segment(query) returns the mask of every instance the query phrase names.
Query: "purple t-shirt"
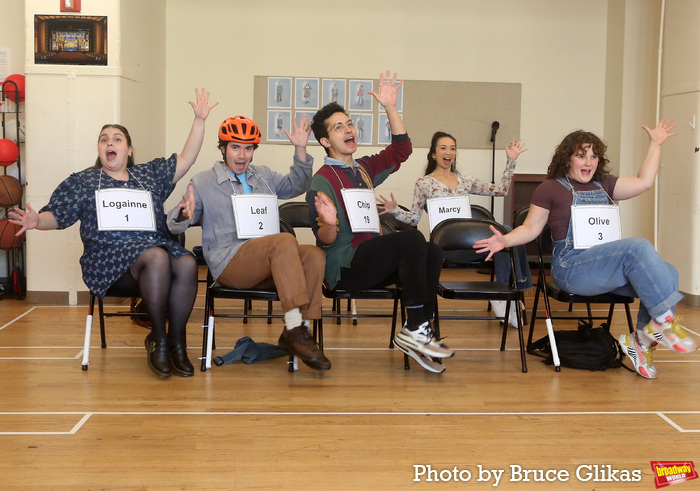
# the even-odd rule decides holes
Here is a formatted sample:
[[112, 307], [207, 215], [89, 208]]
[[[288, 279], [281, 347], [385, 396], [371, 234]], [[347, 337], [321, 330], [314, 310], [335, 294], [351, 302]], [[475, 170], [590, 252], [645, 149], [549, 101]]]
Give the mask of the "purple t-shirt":
[[[547, 179], [534, 190], [530, 203], [550, 211], [548, 221], [550, 225], [552, 238], [555, 241], [566, 239], [571, 213], [571, 205], [573, 201], [573, 194], [555, 179]], [[609, 196], [612, 197], [618, 176], [607, 175], [600, 183]], [[584, 185], [573, 179], [569, 178], [569, 181], [572, 185], [575, 191], [592, 191], [600, 188], [592, 181]]]

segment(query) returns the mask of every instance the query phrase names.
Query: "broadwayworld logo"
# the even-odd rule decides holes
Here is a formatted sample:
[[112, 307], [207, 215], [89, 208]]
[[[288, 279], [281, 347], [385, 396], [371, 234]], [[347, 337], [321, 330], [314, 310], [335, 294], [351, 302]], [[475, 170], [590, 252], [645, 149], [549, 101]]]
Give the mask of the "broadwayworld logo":
[[692, 461], [652, 461], [650, 462], [655, 479], [655, 484], [657, 489], [663, 487], [682, 482], [698, 478], [698, 474], [695, 469]]

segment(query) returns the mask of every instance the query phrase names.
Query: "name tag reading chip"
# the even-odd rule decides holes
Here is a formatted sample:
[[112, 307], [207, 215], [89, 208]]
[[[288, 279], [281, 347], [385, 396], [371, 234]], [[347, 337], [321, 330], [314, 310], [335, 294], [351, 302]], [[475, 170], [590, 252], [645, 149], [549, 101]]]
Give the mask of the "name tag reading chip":
[[235, 218], [237, 237], [241, 239], [249, 239], [261, 237], [273, 234], [280, 233], [279, 215], [276, 195], [258, 194], [231, 195], [234, 216]]
[[95, 190], [98, 231], [143, 231], [156, 232], [156, 224], [152, 197], [150, 191], [119, 188]]
[[450, 218], [471, 218], [471, 209], [468, 196], [461, 196], [433, 198], [427, 200], [427, 209], [429, 218], [430, 230], [431, 232], [438, 223]]
[[375, 195], [373, 189], [342, 189], [341, 192], [347, 213], [349, 222], [353, 233], [363, 232], [380, 233], [380, 222], [377, 209]]
[[572, 205], [571, 210], [572, 224], [574, 243], [574, 249], [586, 249], [601, 244], [621, 239], [621, 231], [619, 209], [616, 205]]

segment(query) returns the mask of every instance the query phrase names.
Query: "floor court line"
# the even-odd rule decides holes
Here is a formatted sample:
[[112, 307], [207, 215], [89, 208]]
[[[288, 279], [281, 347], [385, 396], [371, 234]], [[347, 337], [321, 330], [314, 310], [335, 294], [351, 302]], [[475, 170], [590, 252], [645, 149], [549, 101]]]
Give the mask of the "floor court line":
[[670, 418], [668, 414], [691, 415], [700, 414], [700, 411], [669, 411], [665, 412], [653, 411], [582, 411], [522, 412], [425, 412], [421, 411], [411, 412], [392, 412], [332, 411], [307, 412], [283, 411], [232, 411], [216, 412], [170, 411], [166, 412], [156, 411], [99, 411], [87, 412], [65, 411], [45, 411], [41, 412], [33, 411], [22, 412], [12, 411], [1, 411], [0, 416], [29, 416], [33, 415], [50, 416], [82, 415], [81, 419], [68, 431], [61, 432], [11, 431], [0, 432], [0, 436], [23, 435], [75, 435], [92, 416], [429, 416], [433, 417], [440, 416], [487, 416], [496, 417], [519, 416], [585, 416], [608, 415], [614, 416], [633, 415], [655, 415], [667, 422], [670, 426], [680, 433], [699, 433], [700, 429], [684, 429]]

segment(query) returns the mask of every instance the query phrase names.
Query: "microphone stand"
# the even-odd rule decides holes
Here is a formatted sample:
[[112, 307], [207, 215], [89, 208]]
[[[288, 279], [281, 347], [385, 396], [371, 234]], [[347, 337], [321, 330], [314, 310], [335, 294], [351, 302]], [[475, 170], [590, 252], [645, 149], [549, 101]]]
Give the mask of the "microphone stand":
[[[495, 158], [496, 138], [495, 133], [491, 139], [492, 143], [492, 169], [491, 180], [492, 184], [495, 184]], [[492, 195], [490, 199], [491, 202], [490, 209], [492, 216], [494, 213], [494, 205], [495, 197]]]

